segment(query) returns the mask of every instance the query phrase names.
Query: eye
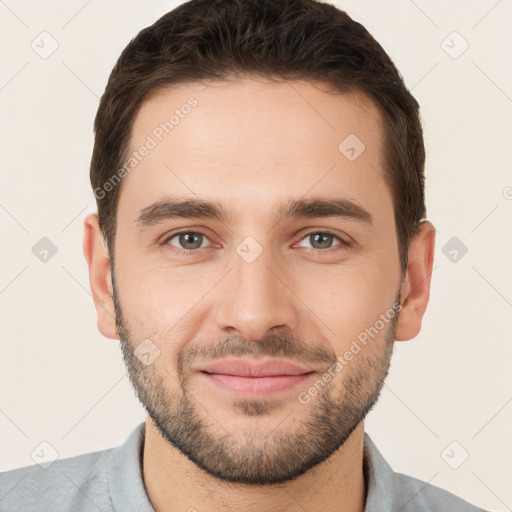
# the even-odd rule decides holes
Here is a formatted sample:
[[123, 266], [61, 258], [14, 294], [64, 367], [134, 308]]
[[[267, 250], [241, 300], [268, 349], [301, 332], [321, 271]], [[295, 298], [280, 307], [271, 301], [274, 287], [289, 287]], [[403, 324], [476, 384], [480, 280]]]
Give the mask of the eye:
[[310, 248], [326, 252], [325, 250], [333, 247], [332, 244], [333, 240], [337, 240], [340, 242], [334, 245], [335, 246], [341, 245], [346, 246], [351, 245], [347, 241], [338, 236], [326, 231], [314, 231], [307, 234], [301, 239], [306, 240], [310, 243], [309, 249]]
[[[167, 237], [161, 244], [170, 246], [175, 254], [186, 256], [193, 255], [199, 249], [208, 247], [207, 242], [209, 238], [206, 234], [200, 231], [189, 231], [191, 230], [174, 233]], [[336, 250], [335, 247], [340, 246], [348, 247], [352, 244], [339, 236], [327, 231], [312, 231], [304, 236], [301, 241], [306, 240], [311, 245], [302, 247], [313, 250], [313, 251], [330, 252], [329, 249]], [[337, 239], [338, 243], [333, 244]], [[173, 239], [176, 242], [172, 243]]]
[[[163, 244], [167, 244], [175, 247], [177, 251], [181, 253], [192, 252], [196, 249], [204, 248], [203, 242], [210, 239], [202, 232], [190, 231], [183, 231], [181, 232], [175, 233], [170, 236], [164, 240]], [[175, 239], [178, 245], [174, 245], [171, 240]]]

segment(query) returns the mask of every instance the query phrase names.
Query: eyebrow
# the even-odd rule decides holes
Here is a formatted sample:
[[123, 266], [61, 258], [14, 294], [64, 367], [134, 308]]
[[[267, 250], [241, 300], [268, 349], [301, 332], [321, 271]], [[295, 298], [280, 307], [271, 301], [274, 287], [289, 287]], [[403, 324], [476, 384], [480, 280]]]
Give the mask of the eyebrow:
[[[227, 210], [221, 203], [191, 198], [187, 199], [182, 199], [175, 197], [167, 197], [140, 210], [136, 223], [139, 229], [150, 227], [166, 220], [182, 218], [189, 219], [217, 219], [223, 222], [233, 221], [235, 217], [231, 210]], [[286, 218], [336, 217], [360, 221], [371, 225], [373, 221], [372, 215], [365, 209], [352, 200], [343, 198], [312, 197], [289, 200], [279, 205], [273, 217], [275, 224]]]

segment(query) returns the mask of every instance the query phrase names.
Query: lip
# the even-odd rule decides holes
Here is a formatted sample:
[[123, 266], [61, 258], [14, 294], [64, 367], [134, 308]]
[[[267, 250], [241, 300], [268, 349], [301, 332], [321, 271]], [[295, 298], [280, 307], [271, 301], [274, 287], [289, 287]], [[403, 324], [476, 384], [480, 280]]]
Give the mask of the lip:
[[274, 359], [259, 361], [252, 361], [241, 359], [229, 359], [201, 365], [199, 370], [208, 373], [247, 377], [295, 376], [305, 374], [314, 371], [310, 368], [306, 368], [294, 363], [287, 361]]
[[280, 360], [250, 361], [239, 359], [232, 359], [202, 365], [197, 372], [200, 377], [219, 389], [223, 390], [241, 397], [257, 397], [291, 390], [299, 384], [310, 378], [318, 372], [287, 361]]

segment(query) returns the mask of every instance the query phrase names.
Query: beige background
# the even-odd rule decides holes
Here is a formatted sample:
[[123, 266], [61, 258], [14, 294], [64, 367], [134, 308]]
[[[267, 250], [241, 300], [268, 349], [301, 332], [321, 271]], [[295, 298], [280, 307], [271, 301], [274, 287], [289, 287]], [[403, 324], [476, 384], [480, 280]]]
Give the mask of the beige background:
[[[512, 356], [512, 295], [511, 260], [512, 178], [509, 151], [512, 145], [512, 38], [510, 32], [511, 0], [446, 1], [442, 0], [346, 0], [337, 3], [372, 32], [393, 58], [422, 107], [428, 156], [427, 191], [428, 216], [438, 230], [431, 299], [421, 334], [413, 341], [398, 343], [382, 397], [367, 421], [367, 430], [394, 469], [445, 488], [482, 507], [498, 511], [512, 510], [512, 436], [512, 385], [510, 363]], [[180, 2], [111, 0], [35, 1], [8, 0], [0, 3], [0, 34], [3, 60], [0, 73], [1, 135], [0, 250], [0, 471], [35, 463], [30, 456], [43, 440], [51, 444], [63, 458], [120, 444], [145, 416], [129, 385], [117, 342], [103, 338], [98, 331], [82, 249], [83, 217], [96, 208], [87, 176], [93, 140], [91, 127], [99, 99], [118, 54], [136, 33]], [[31, 251], [41, 237], [48, 237], [59, 251], [44, 264]], [[456, 236], [469, 250], [454, 263], [443, 252], [443, 247]], [[47, 51], [56, 40], [58, 49], [44, 60], [30, 45], [44, 46]], [[462, 457], [464, 449], [470, 456], [457, 470], [448, 466]]]

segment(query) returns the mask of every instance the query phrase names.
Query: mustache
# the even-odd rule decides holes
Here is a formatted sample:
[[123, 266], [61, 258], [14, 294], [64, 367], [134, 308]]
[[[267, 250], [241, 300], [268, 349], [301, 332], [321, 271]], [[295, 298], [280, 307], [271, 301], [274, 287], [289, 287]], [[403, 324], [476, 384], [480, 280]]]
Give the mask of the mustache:
[[319, 363], [329, 367], [337, 361], [336, 353], [320, 345], [311, 345], [296, 337], [289, 335], [278, 335], [272, 334], [259, 341], [248, 340], [242, 337], [224, 338], [212, 344], [186, 344], [179, 353], [177, 360], [178, 373], [183, 374], [194, 360], [199, 358], [211, 361], [231, 357], [251, 356], [255, 358], [266, 356], [273, 358], [285, 358], [306, 364]]

